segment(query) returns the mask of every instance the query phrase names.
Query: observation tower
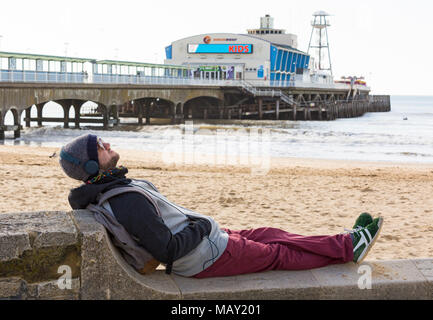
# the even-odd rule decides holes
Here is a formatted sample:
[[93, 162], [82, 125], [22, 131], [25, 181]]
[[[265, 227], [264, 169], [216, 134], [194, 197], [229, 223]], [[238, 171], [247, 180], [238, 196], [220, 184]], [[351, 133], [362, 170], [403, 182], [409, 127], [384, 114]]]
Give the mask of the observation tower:
[[324, 11], [318, 11], [313, 14], [314, 19], [311, 24], [312, 28], [309, 45], [307, 53], [314, 57], [315, 61], [318, 61], [318, 65], [314, 66], [320, 73], [329, 74], [333, 77], [331, 58], [329, 45], [328, 32], [327, 30], [330, 25], [328, 18], [330, 15]]

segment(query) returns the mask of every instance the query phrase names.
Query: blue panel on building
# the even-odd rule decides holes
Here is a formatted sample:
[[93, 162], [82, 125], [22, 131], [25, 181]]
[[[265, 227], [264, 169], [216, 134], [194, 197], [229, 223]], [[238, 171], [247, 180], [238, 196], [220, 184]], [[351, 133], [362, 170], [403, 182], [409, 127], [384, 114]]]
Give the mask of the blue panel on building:
[[298, 54], [298, 56], [296, 58], [296, 69], [300, 68], [301, 66], [301, 61], [302, 55]]
[[276, 75], [276, 80], [279, 81], [281, 76], [280, 72], [279, 74], [278, 72]]
[[304, 65], [306, 56], [304, 55], [302, 55], [300, 59], [299, 67], [302, 68], [304, 68]]
[[166, 54], [166, 59], [172, 59], [172, 46], [170, 46], [172, 45], [168, 46], [165, 48]]
[[303, 67], [308, 68], [309, 66], [310, 56], [307, 56], [305, 64], [305, 66]]
[[205, 53], [210, 53], [231, 54], [253, 54], [253, 44], [188, 44], [188, 48], [187, 52], [192, 54]]
[[260, 66], [257, 71], [257, 77], [259, 78], [263, 78], [264, 76], [264, 69], [263, 65], [260, 65]]
[[287, 62], [286, 66], [285, 71], [288, 72], [290, 71], [290, 67], [292, 62], [293, 54], [293, 52], [289, 52], [287, 60]]
[[288, 74], [286, 79], [287, 83], [290, 81], [291, 76], [292, 75]]
[[282, 54], [282, 50], [278, 50], [277, 58], [276, 69], [276, 70], [280, 70], [281, 66]]
[[286, 77], [286, 74], [282, 74], [281, 76], [281, 80], [284, 81], [285, 81]]
[[[270, 57], [271, 71], [275, 71], [276, 61], [277, 55], [277, 51], [278, 51], [276, 47], [271, 45], [270, 53]], [[272, 78], [271, 80], [273, 80]]]
[[298, 54], [294, 53], [292, 61], [291, 66], [290, 72], [295, 72], [296, 68], [296, 61], [298, 57]]
[[287, 51], [284, 51], [282, 61], [281, 67], [281, 71], [285, 71], [287, 61], [287, 57], [288, 53]]

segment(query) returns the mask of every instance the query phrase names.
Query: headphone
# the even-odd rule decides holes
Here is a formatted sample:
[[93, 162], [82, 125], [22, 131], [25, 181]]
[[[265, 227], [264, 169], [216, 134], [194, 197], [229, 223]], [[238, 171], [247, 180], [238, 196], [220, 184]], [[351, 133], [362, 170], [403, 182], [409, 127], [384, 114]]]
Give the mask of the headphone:
[[97, 161], [93, 160], [89, 160], [84, 163], [67, 152], [62, 148], [60, 154], [60, 158], [80, 167], [82, 167], [85, 172], [90, 175], [94, 175], [99, 172], [99, 165]]

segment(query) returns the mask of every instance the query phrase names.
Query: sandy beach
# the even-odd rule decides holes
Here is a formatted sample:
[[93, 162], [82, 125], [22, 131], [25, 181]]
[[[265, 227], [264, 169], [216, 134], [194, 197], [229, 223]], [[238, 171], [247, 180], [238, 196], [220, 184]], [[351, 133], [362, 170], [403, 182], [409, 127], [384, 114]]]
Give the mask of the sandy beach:
[[[247, 166], [233, 165], [187, 164], [179, 165], [163, 161], [163, 154], [128, 150], [117, 150], [122, 158], [119, 163], [129, 168], [129, 177], [150, 180], [169, 199], [178, 204], [214, 218], [219, 222], [220, 226], [232, 229], [246, 229], [266, 226], [281, 228], [293, 233], [308, 235], [340, 234], [346, 228], [351, 228], [358, 214], [365, 212], [383, 216], [385, 221], [381, 236], [366, 260], [383, 260], [433, 257], [433, 251], [433, 164], [413, 164], [339, 161], [304, 159], [271, 159], [266, 174], [256, 174]], [[38, 211], [70, 211], [67, 197], [70, 188], [77, 187], [79, 183], [65, 176], [58, 164], [58, 157], [49, 158], [59, 148], [2, 145], [0, 149], [0, 162], [1, 166], [0, 183], [1, 192], [0, 213], [8, 213]]]

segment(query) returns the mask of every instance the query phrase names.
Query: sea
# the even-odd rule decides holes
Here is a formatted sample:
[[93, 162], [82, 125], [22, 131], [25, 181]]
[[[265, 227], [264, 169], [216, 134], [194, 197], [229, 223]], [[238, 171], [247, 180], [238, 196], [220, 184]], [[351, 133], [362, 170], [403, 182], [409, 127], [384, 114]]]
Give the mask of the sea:
[[[43, 127], [37, 128], [33, 122], [33, 127], [23, 129], [20, 139], [13, 139], [13, 132], [7, 132], [5, 140], [0, 143], [6, 145], [18, 145], [60, 147], [75, 137], [87, 133], [95, 134], [111, 144], [111, 148], [139, 150], [157, 152], [164, 150], [181, 151], [194, 152], [205, 154], [215, 154], [240, 155], [254, 152], [265, 153], [271, 157], [288, 158], [301, 158], [398, 162], [433, 163], [433, 96], [391, 96], [391, 112], [377, 113], [368, 113], [361, 117], [331, 121], [286, 121], [226, 120], [191, 120], [179, 125], [160, 125], [140, 126], [136, 125], [137, 119], [121, 119], [121, 124], [108, 130], [96, 127], [83, 127], [79, 129], [63, 129], [63, 123], [44, 123]], [[54, 103], [44, 108], [44, 116], [63, 117], [62, 108]], [[12, 116], [10, 111], [5, 117], [5, 124], [12, 124]]]

